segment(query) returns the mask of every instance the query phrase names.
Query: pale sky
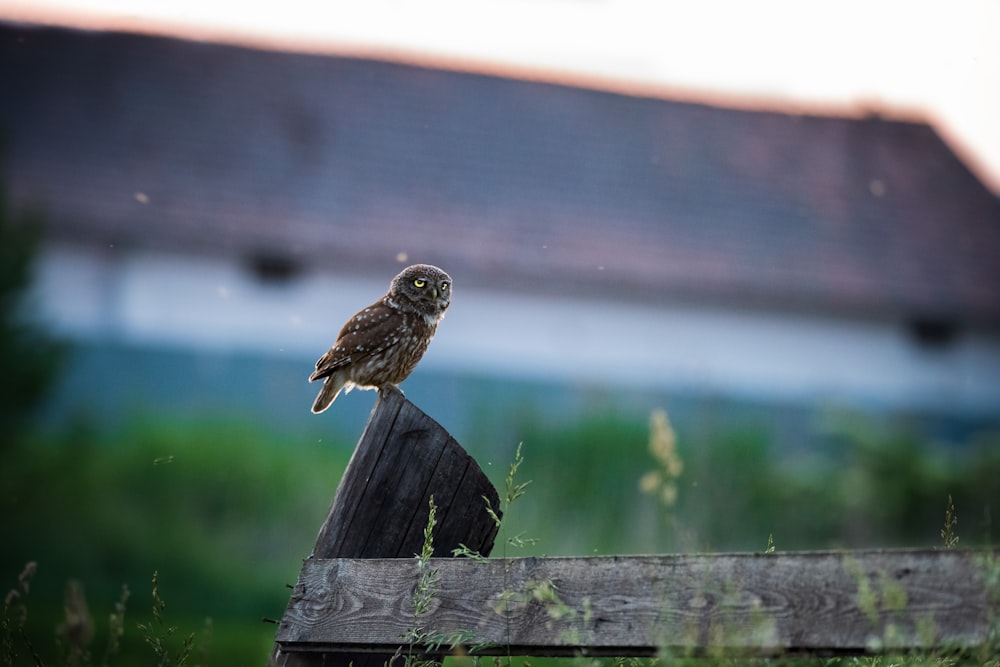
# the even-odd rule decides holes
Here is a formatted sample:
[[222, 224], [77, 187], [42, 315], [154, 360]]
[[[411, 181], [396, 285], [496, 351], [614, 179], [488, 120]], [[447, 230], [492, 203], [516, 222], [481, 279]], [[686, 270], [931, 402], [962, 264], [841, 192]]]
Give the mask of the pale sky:
[[761, 108], [788, 108], [847, 114], [878, 111], [892, 117], [923, 119], [933, 124], [965, 162], [994, 191], [1000, 193], [1000, 0], [844, 0], [822, 3], [797, 0], [689, 0], [681, 3], [668, 0], [370, 0], [352, 3], [293, 0], [267, 3], [197, 0], [0, 0], [0, 18], [72, 25], [96, 29], [123, 29], [277, 48], [376, 57], [571, 83], [632, 93]]

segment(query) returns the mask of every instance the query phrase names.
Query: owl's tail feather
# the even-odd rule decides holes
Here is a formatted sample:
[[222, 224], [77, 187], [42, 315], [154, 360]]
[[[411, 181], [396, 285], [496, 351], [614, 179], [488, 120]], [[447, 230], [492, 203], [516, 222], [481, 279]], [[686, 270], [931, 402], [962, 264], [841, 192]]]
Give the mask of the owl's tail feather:
[[334, 401], [344, 386], [345, 382], [337, 373], [326, 378], [323, 385], [312, 406], [311, 412], [315, 414], [323, 413]]

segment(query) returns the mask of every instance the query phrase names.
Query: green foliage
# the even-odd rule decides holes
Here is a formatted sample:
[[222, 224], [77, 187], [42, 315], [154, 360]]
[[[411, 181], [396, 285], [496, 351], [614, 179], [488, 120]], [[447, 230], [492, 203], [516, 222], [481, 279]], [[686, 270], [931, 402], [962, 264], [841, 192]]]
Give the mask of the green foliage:
[[[431, 559], [434, 553], [433, 540], [433, 531], [437, 524], [436, 516], [437, 508], [432, 495], [429, 500], [429, 509], [428, 518], [424, 529], [421, 553], [416, 555], [418, 579], [411, 596], [411, 605], [413, 609], [414, 623], [404, 636], [407, 645], [405, 655], [401, 645], [389, 662], [389, 666], [393, 667], [401, 658], [403, 667], [436, 667], [442, 661], [427, 657], [424, 651], [436, 652], [445, 647], [452, 650], [459, 646], [481, 646], [472, 630], [463, 630], [447, 633], [441, 633], [425, 628], [421, 623], [421, 617], [429, 613], [438, 591], [439, 577], [439, 570], [431, 566]], [[478, 554], [470, 551], [478, 558], [483, 558]]]
[[18, 649], [22, 644], [29, 653], [35, 664], [40, 664], [40, 659], [35, 651], [31, 640], [27, 635], [26, 629], [28, 616], [27, 598], [30, 592], [31, 581], [37, 570], [37, 564], [33, 562], [28, 562], [18, 577], [16, 586], [8, 591], [4, 597], [3, 612], [0, 622], [0, 638], [2, 638], [2, 645], [4, 664], [9, 667], [15, 664], [19, 655]]
[[[0, 473], [0, 518], [7, 539], [0, 550], [5, 572], [18, 572], [25, 561], [36, 558], [45, 577], [28, 577], [4, 611], [4, 652], [13, 637], [21, 649], [15, 664], [69, 664], [74, 645], [66, 638], [53, 647], [53, 629], [70, 627], [63, 602], [63, 587], [69, 578], [85, 582], [96, 609], [113, 610], [110, 615], [94, 614], [91, 637], [108, 637], [103, 664], [179, 664], [259, 664], [273, 640], [273, 627], [259, 623], [261, 616], [279, 617], [288, 599], [288, 590], [312, 541], [347, 460], [351, 446], [286, 441], [247, 424], [217, 420], [190, 423], [145, 418], [114, 434], [98, 434], [81, 424], [53, 437], [36, 437], [11, 450]], [[985, 436], [946, 452], [892, 431], [830, 430], [806, 452], [775, 452], [762, 429], [746, 428], [695, 440], [677, 432], [674, 456], [684, 464], [674, 480], [678, 492], [669, 512], [677, 521], [664, 524], [661, 496], [641, 493], [639, 481], [652, 467], [666, 471], [664, 461], [650, 453], [650, 428], [644, 423], [600, 415], [567, 430], [523, 429], [530, 460], [523, 459], [520, 446], [500, 483], [503, 548], [537, 548], [524, 534], [544, 536], [544, 548], [574, 554], [590, 552], [596, 543], [608, 552], [687, 550], [701, 546], [760, 550], [763, 535], [780, 534], [783, 549], [852, 545], [851, 536], [877, 536], [883, 544], [921, 545], [956, 538], [956, 507], [967, 517], [996, 499], [997, 461], [993, 439]], [[881, 502], [880, 479], [890, 469], [908, 473], [912, 481], [886, 480], [881, 487], [931, 509], [913, 527], [885, 508], [859, 505], [841, 485]], [[161, 589], [170, 593], [170, 624], [159, 623], [147, 609], [124, 616], [129, 590], [145, 589], [152, 571], [159, 571], [153, 607]], [[424, 631], [419, 645], [474, 644], [475, 636], [443, 636]], [[32, 615], [18, 611], [31, 580]], [[942, 526], [941, 503], [951, 493], [953, 501]], [[987, 539], [964, 531], [962, 545]], [[429, 522], [424, 541], [432, 545], [434, 523]], [[164, 654], [149, 651], [158, 635]], [[907, 503], [885, 499], [886, 506], [898, 508]], [[89, 647], [77, 654], [82, 665]], [[518, 481], [527, 473], [534, 483]]]
[[[976, 516], [976, 531], [963, 531], [962, 544], [972, 546], [989, 543], [989, 520], [1000, 497], [1000, 433], [980, 433], [966, 442], [929, 443], [900, 425], [844, 415], [818, 420], [810, 437], [794, 448], [773, 445], [767, 428], [762, 424], [728, 425], [694, 434], [678, 431], [669, 446], [661, 428], [658, 448], [651, 453], [651, 430], [642, 423], [612, 415], [597, 415], [563, 429], [524, 426], [522, 438], [533, 454], [525, 469], [536, 485], [522, 506], [511, 528], [544, 537], [536, 553], [550, 555], [710, 551], [757, 551], [768, 535], [780, 535], [782, 550], [939, 545], [941, 502], [950, 495], [965, 517]], [[664, 504], [663, 489], [669, 489], [670, 505]]]
[[109, 616], [107, 645], [102, 662], [102, 667], [108, 667], [112, 658], [120, 653], [121, 649], [121, 642], [122, 638], [125, 633], [125, 617], [128, 600], [130, 596], [130, 592], [127, 585], [123, 585], [119, 599], [114, 604], [113, 610]]
[[523, 474], [535, 481], [531, 494], [520, 501], [517, 517], [505, 517], [506, 530], [513, 535], [526, 534], [538, 536], [538, 540], [526, 546], [524, 555], [579, 555], [601, 550], [624, 553], [635, 548], [637, 533], [648, 531], [639, 513], [644, 500], [636, 482], [648, 469], [646, 446], [648, 435], [646, 424], [623, 420], [611, 416], [591, 418], [564, 428], [550, 428], [527, 424], [520, 431], [521, 439], [531, 452], [530, 460], [523, 464]]
[[[136, 419], [119, 432], [99, 433], [80, 422], [52, 435], [27, 437], [10, 447], [0, 471], [1, 571], [15, 574], [27, 560], [36, 560], [45, 576], [32, 579], [32, 615], [20, 614], [17, 597], [4, 609], [4, 652], [13, 637], [20, 648], [15, 664], [85, 664], [91, 644], [73, 644], [73, 636], [108, 637], [103, 664], [180, 664], [259, 664], [270, 648], [274, 628], [260, 623], [260, 617], [280, 617], [303, 557], [308, 552], [348, 458], [352, 445], [289, 439], [263, 431], [253, 422], [219, 418], [185, 422], [169, 417]], [[924, 442], [906, 431], [842, 417], [818, 424], [815, 435], [796, 448], [777, 449], [762, 424], [731, 425], [694, 434], [671, 427], [667, 419], [652, 422], [599, 413], [565, 428], [513, 425], [531, 456], [526, 462], [519, 447], [499, 483], [501, 506], [492, 509], [494, 521], [502, 522], [502, 554], [576, 554], [715, 550], [760, 550], [765, 536], [779, 535], [782, 549], [928, 545], [957, 540], [955, 507], [963, 512], [962, 546], [989, 541], [988, 517], [1000, 493], [1000, 449], [996, 435], [985, 434], [946, 447]], [[169, 593], [171, 622], [161, 625], [147, 608], [124, 615], [129, 591], [144, 590], [153, 571], [161, 573], [156, 585]], [[70, 579], [85, 582], [93, 609], [112, 612], [94, 615], [87, 633], [66, 633], [80, 624], [83, 593], [63, 588]], [[417, 644], [472, 644], [475, 637], [423, 634]], [[655, 493], [643, 493], [640, 481], [657, 472]], [[941, 503], [952, 497], [942, 530]], [[157, 635], [165, 652], [150, 652]], [[65, 630], [54, 647], [53, 629]], [[527, 534], [545, 538], [540, 544], [523, 537]], [[560, 613], [558, 602], [551, 600], [551, 613]]]
[[169, 646], [171, 638], [177, 631], [177, 626], [166, 626], [164, 619], [164, 613], [166, 605], [159, 592], [159, 572], [154, 571], [152, 579], [152, 596], [153, 604], [152, 609], [153, 621], [149, 623], [141, 623], [137, 626], [147, 644], [149, 645], [157, 659], [158, 667], [184, 666], [191, 655], [195, 639], [195, 633], [190, 633], [182, 642], [176, 658], [172, 653]]
[[[495, 522], [500, 532], [506, 533], [501, 517], [508, 513], [515, 502], [524, 495], [527, 488], [531, 483], [531, 479], [525, 482], [517, 482], [517, 473], [524, 461], [521, 451], [523, 443], [518, 443], [513, 460], [509, 467], [504, 482], [504, 496], [501, 501], [501, 512], [497, 512], [492, 508], [488, 498], [484, 498], [488, 512]], [[512, 536], [503, 534], [503, 556], [506, 557], [506, 547], [510, 546], [519, 549], [536, 544], [538, 538], [525, 537], [523, 532]]]
[[418, 618], [428, 613], [432, 601], [437, 590], [438, 578], [438, 569], [430, 567], [430, 560], [433, 555], [433, 531], [436, 525], [436, 512], [437, 508], [432, 495], [429, 500], [429, 513], [423, 536], [422, 552], [416, 556], [419, 578], [413, 593], [411, 601], [414, 611], [414, 616]]
[[[347, 461], [351, 448], [312, 441], [287, 441], [248, 424], [220, 421], [182, 423], [148, 419], [138, 420], [117, 434], [98, 434], [80, 424], [57, 435], [29, 439], [9, 451], [0, 472], [0, 529], [5, 538], [0, 545], [0, 572], [17, 572], [27, 560], [36, 561], [42, 574], [32, 585], [33, 613], [26, 621], [25, 633], [46, 664], [60, 660], [51, 640], [63, 608], [61, 588], [70, 579], [85, 582], [94, 609], [114, 610], [110, 616], [94, 617], [97, 636], [108, 634], [109, 654], [123, 654], [114, 664], [149, 664], [134, 658], [148, 653], [133, 623], [158, 626], [145, 609], [125, 625], [122, 586], [140, 591], [152, 571], [159, 571], [158, 585], [170, 594], [172, 623], [183, 636], [204, 634], [205, 618], [212, 618], [212, 649], [230, 657], [223, 664], [259, 664], [273, 640], [274, 627], [261, 623], [261, 617], [279, 618], [289, 598], [285, 584], [295, 582], [303, 557], [307, 555]], [[180, 654], [175, 646], [168, 655], [175, 665]]]
[[951, 495], [949, 493], [948, 497], [945, 515], [945, 521], [944, 526], [941, 531], [941, 537], [945, 548], [954, 548], [958, 546], [959, 538], [955, 531], [958, 521]]
[[[161, 667], [180, 667], [192, 660], [194, 665], [205, 666], [208, 660], [207, 648], [212, 638], [212, 621], [207, 619], [199, 637], [193, 632], [183, 639], [175, 651], [170, 647], [175, 643], [171, 638], [177, 631], [177, 626], [167, 625], [165, 618], [166, 603], [160, 594], [158, 582], [158, 572], [154, 572], [152, 582], [152, 621], [138, 623], [136, 627], [139, 634], [152, 652], [155, 664]], [[96, 634], [95, 625], [80, 582], [71, 579], [67, 584], [64, 608], [64, 621], [56, 629], [55, 646], [57, 650], [56, 663], [70, 667], [94, 664], [90, 646]], [[37, 667], [47, 664], [26, 630], [26, 620], [28, 616], [27, 595], [30, 581], [37, 569], [36, 563], [29, 563], [19, 578], [17, 587], [10, 590], [5, 598], [2, 629], [3, 643], [3, 664], [8, 667], [26, 663], [18, 659], [24, 657]], [[129, 591], [124, 586], [121, 595], [109, 617], [107, 645], [100, 664], [107, 667], [114, 662], [136, 663], [136, 655], [121, 656], [122, 639], [126, 633], [125, 614]], [[23, 656], [18, 653], [21, 646], [27, 651]], [[139, 664], [153, 664], [143, 659]]]
[[[521, 451], [523, 442], [518, 444], [504, 480], [504, 496], [500, 500], [500, 508], [493, 508], [491, 500], [483, 495], [486, 511], [494, 522], [502, 542], [501, 557], [507, 557], [507, 545], [519, 549], [536, 544], [537, 538], [525, 537], [523, 532], [512, 536], [507, 535], [504, 520], [514, 502], [524, 495], [532, 480], [521, 482], [516, 481], [518, 470], [524, 461]], [[453, 556], [466, 557], [481, 561], [486, 560], [480, 553], [470, 549], [463, 543], [457, 548], [452, 550]]]
[[0, 366], [3, 370], [3, 380], [0, 384], [0, 447], [0, 452], [21, 436], [50, 386], [64, 356], [64, 348], [32, 320], [25, 297], [32, 280], [33, 263], [37, 252], [42, 224], [40, 215], [36, 213], [15, 214], [9, 210], [4, 187], [0, 183]]

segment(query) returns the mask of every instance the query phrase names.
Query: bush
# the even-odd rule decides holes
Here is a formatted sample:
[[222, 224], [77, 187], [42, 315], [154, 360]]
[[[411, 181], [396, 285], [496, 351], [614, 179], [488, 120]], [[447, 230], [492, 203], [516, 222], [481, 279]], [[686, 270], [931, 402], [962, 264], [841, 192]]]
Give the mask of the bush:
[[730, 425], [688, 437], [683, 430], [677, 433], [677, 451], [684, 468], [676, 480], [676, 500], [666, 507], [657, 495], [642, 494], [639, 483], [658, 463], [649, 452], [649, 425], [611, 415], [593, 417], [569, 428], [557, 429], [528, 425], [523, 428], [524, 477], [535, 481], [517, 513], [517, 530], [542, 538], [535, 553], [570, 555], [598, 553], [765, 550], [769, 534], [783, 550], [938, 545], [947, 497], [951, 494], [961, 518], [962, 546], [982, 545], [990, 542], [988, 519], [1000, 495], [1000, 437], [983, 433], [966, 442], [932, 445], [902, 427], [853, 416], [818, 422], [814, 436], [797, 448], [773, 444], [766, 429], [753, 425]]
[[[169, 619], [180, 628], [179, 635], [201, 633], [207, 618], [212, 619], [212, 648], [226, 656], [222, 664], [261, 664], [273, 639], [274, 627], [261, 622], [262, 617], [280, 618], [289, 597], [285, 585], [294, 583], [303, 558], [307, 556], [351, 451], [348, 446], [309, 441], [287, 442], [243, 423], [209, 422], [181, 424], [147, 419], [137, 422], [117, 435], [99, 435], [80, 426], [48, 439], [36, 437], [9, 451], [0, 478], [3, 540], [0, 563], [11, 581], [28, 560], [37, 563], [27, 630], [45, 661], [51, 663], [60, 649], [51, 644], [53, 629], [62, 621], [64, 590], [68, 581], [82, 581], [95, 618], [102, 619], [113, 609], [125, 584], [133, 593], [130, 604], [136, 611], [123, 639], [121, 664], [148, 664], [148, 648], [135, 623], [151, 624], [149, 604], [153, 571], [161, 572], [160, 585], [170, 603]], [[98, 636], [105, 631], [98, 620]]]

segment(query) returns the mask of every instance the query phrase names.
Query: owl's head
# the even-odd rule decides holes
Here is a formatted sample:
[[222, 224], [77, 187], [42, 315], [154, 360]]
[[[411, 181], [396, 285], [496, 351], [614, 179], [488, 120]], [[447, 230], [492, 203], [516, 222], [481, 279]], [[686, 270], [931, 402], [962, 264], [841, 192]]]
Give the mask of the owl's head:
[[452, 281], [449, 275], [441, 269], [431, 265], [419, 264], [407, 267], [392, 280], [388, 295], [399, 301], [399, 307], [409, 307], [421, 314], [441, 317], [450, 304], [452, 289]]

